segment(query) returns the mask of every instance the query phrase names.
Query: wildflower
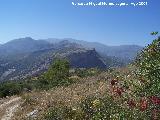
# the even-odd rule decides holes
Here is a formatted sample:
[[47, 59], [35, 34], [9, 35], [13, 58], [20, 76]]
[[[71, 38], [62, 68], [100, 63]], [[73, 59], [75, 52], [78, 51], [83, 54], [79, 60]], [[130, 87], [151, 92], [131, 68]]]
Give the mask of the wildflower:
[[153, 109], [152, 112], [152, 118], [153, 120], [157, 120], [158, 119], [158, 115], [160, 111], [156, 109]]
[[146, 110], [148, 106], [148, 102], [147, 99], [143, 98], [140, 100], [140, 109], [141, 111], [145, 111]]
[[160, 105], [160, 98], [159, 98], [155, 96], [151, 96], [150, 98], [151, 102], [155, 105]]
[[117, 87], [115, 90], [116, 93], [120, 96], [121, 96], [123, 91], [124, 91], [123, 88], [121, 88]]
[[111, 79], [111, 84], [112, 86], [117, 84], [118, 82], [118, 80], [114, 79], [112, 81]]
[[130, 108], [131, 107], [135, 107], [136, 105], [135, 101], [132, 99], [127, 102]]

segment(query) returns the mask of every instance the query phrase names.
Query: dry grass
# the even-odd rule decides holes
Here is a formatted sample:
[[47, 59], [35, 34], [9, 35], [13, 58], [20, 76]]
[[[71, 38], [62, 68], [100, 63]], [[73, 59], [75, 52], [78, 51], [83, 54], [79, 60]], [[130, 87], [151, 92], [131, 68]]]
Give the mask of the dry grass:
[[[60, 87], [54, 88], [48, 91], [32, 91], [31, 93], [27, 93], [21, 96], [24, 100], [24, 103], [22, 104], [20, 109], [17, 112], [14, 118], [14, 120], [26, 119], [26, 115], [31, 112], [35, 110], [38, 110], [37, 116], [39, 117], [37, 118], [41, 118], [48, 108], [62, 106], [74, 106], [81, 102], [81, 101], [85, 99], [89, 96], [92, 96], [100, 98], [104, 97], [106, 94], [106, 93], [111, 95], [112, 96], [116, 96], [117, 98], [117, 94], [113, 94], [113, 92], [111, 89], [110, 81], [117, 77], [120, 82], [119, 83], [123, 82], [123, 81], [128, 79], [132, 79], [132, 76], [128, 76], [130, 75], [132, 70], [121, 68], [122, 69], [117, 69], [112, 72], [103, 72], [100, 74], [99, 75], [85, 78], [82, 78], [75, 83], [66, 87]], [[131, 89], [124, 93], [127, 93], [131, 92]], [[121, 86], [120, 84], [117, 86]], [[120, 76], [118, 75], [122, 75], [123, 76]]]
[[[4, 117], [4, 113], [5, 114], [7, 109], [15, 104], [15, 103], [20, 102], [20, 100], [18, 96], [11, 96], [13, 97], [8, 97], [1, 100], [0, 101], [0, 120], [3, 115]], [[17, 100], [17, 98], [18, 98], [18, 99]]]
[[95, 76], [82, 79], [78, 82], [67, 87], [58, 87], [48, 91], [40, 91], [42, 92], [37, 91], [37, 92], [35, 91], [31, 93], [28, 93], [22, 96], [22, 98], [27, 99], [31, 99], [29, 100], [28, 100], [21, 105], [21, 109], [18, 110], [15, 116], [17, 117], [13, 118], [17, 120], [21, 119], [24, 119], [26, 115], [34, 110], [38, 110], [38, 116], [40, 116], [49, 108], [53, 106], [73, 106], [80, 102], [82, 100], [89, 96], [92, 96], [103, 97], [106, 92], [109, 91], [109, 85], [107, 81], [108, 78], [107, 77], [106, 73], [102, 73], [98, 76]]

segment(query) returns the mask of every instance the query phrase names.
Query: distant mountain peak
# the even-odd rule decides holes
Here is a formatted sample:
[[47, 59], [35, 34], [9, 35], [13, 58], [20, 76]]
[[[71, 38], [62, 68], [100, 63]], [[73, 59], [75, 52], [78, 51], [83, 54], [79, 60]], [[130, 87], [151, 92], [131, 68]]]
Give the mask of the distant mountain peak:
[[27, 37], [23, 38], [15, 39], [4, 44], [0, 46], [0, 55], [4, 56], [3, 55], [7, 56], [5, 55], [18, 54], [32, 52], [39, 50], [46, 49], [50, 48], [52, 45], [46, 41], [38, 40], [40, 41], [36, 40], [35, 40], [30, 37]]
[[25, 38], [21, 38], [15, 39], [9, 42], [16, 41], [21, 41], [19, 40], [23, 41], [28, 40], [34, 41], [34, 39], [30, 37], [23, 37]]

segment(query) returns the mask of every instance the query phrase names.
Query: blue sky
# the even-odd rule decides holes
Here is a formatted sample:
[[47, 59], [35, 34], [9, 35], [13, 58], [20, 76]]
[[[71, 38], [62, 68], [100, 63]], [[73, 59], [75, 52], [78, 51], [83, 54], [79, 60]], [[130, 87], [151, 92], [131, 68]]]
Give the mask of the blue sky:
[[131, 44], [146, 45], [152, 41], [153, 37], [151, 37], [149, 33], [152, 31], [160, 31], [160, 0], [145, 0], [149, 4], [146, 6], [141, 6], [133, 7], [129, 6], [123, 7], [115, 7], [99, 6], [95, 7], [91, 6], [73, 6], [70, 2], [90, 2], [88, 1], [97, 2], [140, 2], [137, 0], [0, 0], [0, 43], [4, 43], [8, 41], [16, 38], [27, 37], [33, 37], [34, 39], [53, 38], [73, 38], [83, 40], [103, 43], [107, 45], [114, 45]]

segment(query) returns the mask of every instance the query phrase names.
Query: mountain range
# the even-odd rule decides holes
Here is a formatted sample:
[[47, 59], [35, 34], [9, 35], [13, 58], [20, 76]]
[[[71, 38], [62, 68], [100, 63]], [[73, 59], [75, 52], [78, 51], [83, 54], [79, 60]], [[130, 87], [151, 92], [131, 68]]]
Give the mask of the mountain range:
[[42, 39], [44, 40], [54, 44], [55, 43], [57, 43], [64, 40], [68, 40], [70, 42], [76, 43], [88, 48], [95, 48], [98, 53], [102, 56], [104, 57], [108, 56], [112, 56], [123, 59], [132, 60], [134, 59], [137, 54], [137, 51], [141, 51], [143, 47], [142, 46], [134, 45], [128, 45], [112, 46], [108, 46], [101, 43], [95, 42], [89, 42], [82, 40], [78, 40], [70, 38], [58, 39], [54, 38], [50, 38], [48, 39]]
[[53, 38], [47, 39], [35, 40], [29, 37], [25, 37], [27, 38], [22, 38], [16, 39], [0, 45], [0, 81], [5, 80], [9, 80], [22, 79], [31, 76], [39, 74], [44, 71], [47, 70], [52, 61], [57, 58], [64, 58], [68, 59], [72, 68], [90, 68], [97, 67], [103, 69], [113, 67], [117, 67], [126, 65], [134, 60], [134, 59], [137, 54], [143, 47], [135, 45], [130, 45], [112, 46], [108, 46], [100, 43], [90, 42], [68, 38], [62, 39], [57, 39]]

